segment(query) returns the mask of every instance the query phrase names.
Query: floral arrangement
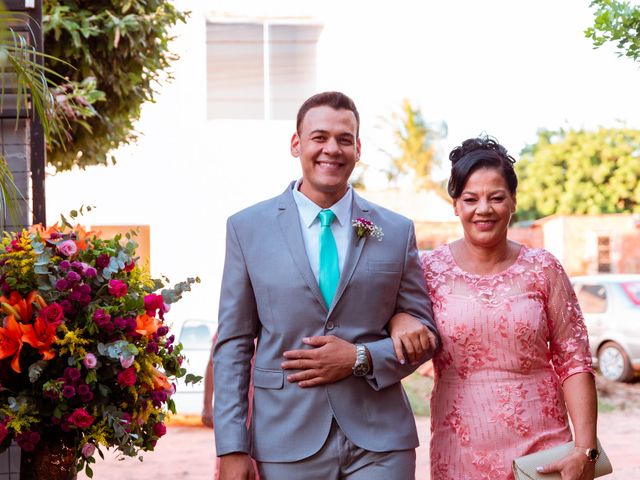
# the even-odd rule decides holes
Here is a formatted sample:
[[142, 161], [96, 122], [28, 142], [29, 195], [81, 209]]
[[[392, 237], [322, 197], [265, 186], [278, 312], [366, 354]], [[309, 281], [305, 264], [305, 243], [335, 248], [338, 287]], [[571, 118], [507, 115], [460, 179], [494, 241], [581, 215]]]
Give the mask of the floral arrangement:
[[162, 281], [151, 278], [135, 257], [136, 243], [130, 234], [105, 239], [78, 226], [71, 226], [63, 216], [62, 227], [56, 225], [48, 229], [38, 226], [16, 233], [5, 233], [0, 247], [0, 452], [13, 440], [26, 452], [37, 449], [39, 443], [48, 439], [61, 439], [75, 450], [76, 467], [91, 476], [95, 450], [102, 456], [101, 447], [115, 447], [125, 455], [134, 456], [140, 451], [153, 450], [157, 440], [166, 433], [165, 417], [176, 409], [171, 397], [175, 390], [175, 379], [185, 376], [187, 382], [199, 381], [182, 368], [181, 344], [175, 344], [164, 318], [170, 304], [176, 302], [198, 279], [190, 279], [157, 293], [164, 286]]
[[352, 225], [355, 230], [358, 240], [358, 241], [365, 237], [369, 236], [373, 237], [379, 241], [382, 241], [384, 234], [381, 228], [369, 220], [359, 217], [352, 221]]

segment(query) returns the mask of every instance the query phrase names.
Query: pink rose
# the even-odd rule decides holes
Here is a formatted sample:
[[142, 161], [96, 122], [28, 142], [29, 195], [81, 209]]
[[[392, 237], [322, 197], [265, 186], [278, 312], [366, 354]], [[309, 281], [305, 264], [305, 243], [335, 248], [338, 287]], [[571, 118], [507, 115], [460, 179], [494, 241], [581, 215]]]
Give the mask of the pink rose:
[[94, 354], [90, 353], [87, 353], [83, 359], [83, 363], [86, 368], [89, 369], [94, 369], [97, 364], [97, 359]]
[[87, 428], [93, 424], [94, 418], [83, 408], [76, 408], [70, 416], [69, 415], [68, 422], [80, 428]]
[[44, 320], [46, 324], [58, 326], [63, 322], [64, 317], [64, 313], [62, 307], [57, 303], [52, 303], [45, 307], [39, 312], [39, 316]]
[[77, 246], [74, 240], [66, 240], [59, 243], [57, 246], [58, 251], [63, 255], [67, 257], [74, 255], [77, 251]]
[[128, 288], [126, 283], [119, 280], [113, 279], [109, 281], [108, 288], [110, 294], [118, 298], [122, 297], [127, 294]]
[[136, 372], [134, 367], [129, 367], [122, 371], [117, 375], [117, 382], [121, 387], [131, 386], [135, 385], [137, 378]]
[[96, 449], [95, 445], [91, 443], [85, 443], [82, 447], [81, 452], [83, 456], [83, 457], [87, 458], [92, 457]]

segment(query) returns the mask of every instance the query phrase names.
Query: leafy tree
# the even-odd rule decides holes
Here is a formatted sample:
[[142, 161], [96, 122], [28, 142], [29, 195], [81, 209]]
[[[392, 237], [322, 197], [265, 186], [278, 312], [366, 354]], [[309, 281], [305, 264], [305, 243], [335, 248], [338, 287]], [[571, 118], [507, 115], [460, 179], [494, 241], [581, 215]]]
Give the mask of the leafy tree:
[[619, 56], [626, 56], [635, 61], [640, 60], [640, 6], [631, 5], [627, 2], [622, 2], [615, 0], [593, 0], [590, 5], [597, 8], [595, 15], [594, 25], [585, 31], [585, 35], [592, 40], [596, 49], [608, 42], [615, 42]]
[[167, 69], [176, 56], [169, 52], [170, 28], [179, 22], [184, 22], [187, 17], [166, 0], [45, 0], [43, 7], [43, 25], [46, 53], [65, 59], [68, 63], [48, 61], [47, 66], [69, 81], [55, 89], [56, 109], [68, 119], [69, 125], [63, 138], [49, 143], [48, 162], [58, 170], [67, 170], [75, 166], [105, 165], [114, 159], [108, 152], [137, 138], [133, 123], [140, 117], [141, 105], [145, 102], [154, 100], [155, 89], [164, 76], [170, 78]]
[[415, 186], [419, 190], [431, 190], [448, 199], [443, 183], [433, 180], [433, 169], [439, 164], [435, 147], [435, 141], [446, 137], [447, 127], [445, 123], [433, 127], [427, 123], [420, 109], [412, 106], [409, 100], [405, 99], [402, 104], [401, 114], [394, 115], [394, 138], [398, 153], [390, 155], [392, 162], [392, 166], [387, 175], [390, 181], [396, 179], [401, 175], [410, 173], [414, 175]]
[[521, 153], [521, 158], [516, 167], [520, 182], [518, 190], [518, 219], [534, 219], [553, 214], [586, 214], [640, 212], [640, 130], [621, 128], [601, 128], [595, 131], [577, 130], [539, 131], [537, 142], [526, 147]]

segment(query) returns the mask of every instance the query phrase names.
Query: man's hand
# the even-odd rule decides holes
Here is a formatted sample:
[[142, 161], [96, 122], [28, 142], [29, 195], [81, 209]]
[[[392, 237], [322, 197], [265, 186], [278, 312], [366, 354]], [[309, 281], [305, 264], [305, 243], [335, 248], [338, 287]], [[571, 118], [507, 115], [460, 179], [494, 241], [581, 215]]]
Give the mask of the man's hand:
[[413, 316], [403, 312], [394, 315], [389, 322], [389, 332], [392, 339], [398, 361], [402, 364], [408, 363], [412, 364], [416, 364], [428, 353], [433, 353], [436, 347], [436, 340], [435, 336], [426, 326]]
[[301, 388], [312, 387], [339, 381], [352, 375], [352, 369], [356, 359], [356, 346], [335, 336], [317, 336], [302, 339], [304, 344], [316, 347], [312, 349], [293, 350], [283, 353], [286, 360], [281, 365], [284, 370], [302, 370], [287, 377], [288, 382], [297, 382]]
[[220, 457], [220, 480], [255, 480], [255, 472], [249, 455], [244, 453], [231, 453]]

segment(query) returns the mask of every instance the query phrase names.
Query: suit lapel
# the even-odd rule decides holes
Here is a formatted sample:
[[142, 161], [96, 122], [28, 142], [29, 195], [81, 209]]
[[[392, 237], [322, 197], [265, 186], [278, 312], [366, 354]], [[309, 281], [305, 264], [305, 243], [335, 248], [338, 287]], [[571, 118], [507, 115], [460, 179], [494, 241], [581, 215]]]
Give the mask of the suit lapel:
[[304, 244], [300, 223], [299, 214], [291, 191], [293, 182], [280, 197], [278, 203], [278, 213], [277, 219], [289, 251], [296, 265], [305, 281], [308, 285], [317, 301], [320, 303], [323, 308], [327, 308], [310, 265]]
[[[335, 306], [340, 299], [350, 280], [354, 272], [359, 260], [368, 237], [358, 238], [354, 228], [350, 228], [350, 237], [345, 260], [343, 270], [341, 274], [338, 286], [329, 313], [330, 316]], [[370, 221], [370, 209], [366, 201], [359, 196], [353, 190], [352, 217], [354, 219], [362, 217]]]

